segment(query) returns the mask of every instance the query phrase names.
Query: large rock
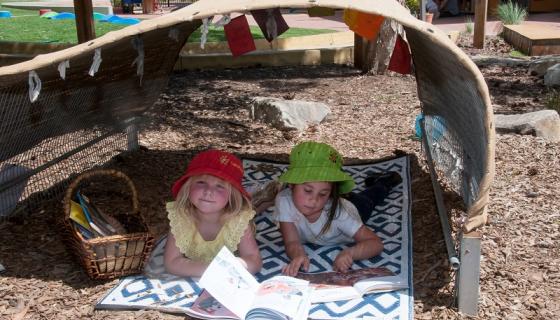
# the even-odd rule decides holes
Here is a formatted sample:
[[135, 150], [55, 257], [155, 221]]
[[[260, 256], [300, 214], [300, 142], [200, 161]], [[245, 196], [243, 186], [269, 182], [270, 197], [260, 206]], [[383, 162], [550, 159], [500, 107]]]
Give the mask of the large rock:
[[544, 77], [544, 84], [547, 86], [560, 86], [560, 63], [558, 63], [548, 69]]
[[328, 106], [323, 103], [297, 100], [285, 100], [269, 97], [256, 97], [253, 102], [252, 109], [252, 119], [259, 120], [265, 122], [281, 130], [297, 130], [301, 131], [306, 129], [309, 125], [318, 124], [323, 121], [330, 112]]
[[529, 66], [528, 70], [531, 75], [535, 75], [539, 77], [540, 77], [544, 76], [549, 68], [555, 65], [560, 63], [560, 56], [550, 56], [542, 58], [541, 58], [530, 63]]
[[540, 111], [522, 114], [510, 115], [505, 115], [497, 114], [494, 116], [496, 132], [502, 133], [532, 134], [555, 142], [560, 141], [560, 117], [555, 110], [543, 110]]

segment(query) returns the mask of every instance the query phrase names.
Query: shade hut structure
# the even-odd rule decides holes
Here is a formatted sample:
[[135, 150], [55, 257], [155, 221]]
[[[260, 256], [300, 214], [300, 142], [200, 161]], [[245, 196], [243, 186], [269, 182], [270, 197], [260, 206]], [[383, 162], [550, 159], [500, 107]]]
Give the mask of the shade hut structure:
[[[108, 150], [137, 148], [136, 119], [154, 104], [165, 87], [180, 51], [191, 34], [200, 27], [204, 18], [259, 9], [278, 8], [278, 0], [200, 0], [175, 12], [128, 27], [64, 50], [38, 56], [29, 61], [0, 68], [0, 215], [7, 215], [18, 207], [18, 202], [33, 196], [33, 190], [54, 179], [64, 180], [68, 175], [59, 177], [47, 172], [52, 166], [64, 166], [71, 172], [78, 173], [95, 165], [101, 159], [95, 156]], [[413, 17], [408, 10], [392, 0], [357, 1], [353, 0], [287, 0], [282, 2], [283, 8], [309, 8], [318, 6], [336, 9], [348, 9], [392, 19], [403, 26], [412, 56], [419, 97], [424, 117], [422, 138], [430, 166], [444, 231], [448, 232], [447, 215], [438, 191], [439, 186], [435, 171], [442, 173], [462, 197], [467, 210], [458, 251], [447, 233], [447, 247], [451, 265], [458, 270], [458, 304], [460, 311], [476, 315], [479, 283], [480, 235], [478, 229], [487, 222], [486, 208], [494, 172], [494, 132], [493, 115], [487, 86], [478, 68], [444, 33]], [[51, 155], [39, 163], [34, 155], [47, 154]], [[76, 161], [80, 155], [88, 161]]]

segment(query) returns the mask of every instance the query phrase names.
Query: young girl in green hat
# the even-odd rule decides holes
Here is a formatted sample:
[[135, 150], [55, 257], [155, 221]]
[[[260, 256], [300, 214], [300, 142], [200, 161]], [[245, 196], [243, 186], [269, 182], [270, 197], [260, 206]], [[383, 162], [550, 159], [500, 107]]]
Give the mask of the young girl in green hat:
[[350, 192], [354, 186], [354, 182], [351, 176], [342, 171], [342, 158], [338, 152], [328, 144], [313, 142], [303, 142], [294, 147], [291, 151], [289, 169], [279, 177], [280, 182], [288, 183], [290, 187], [281, 191], [275, 199], [276, 215], [284, 241], [287, 254], [292, 261], [282, 269], [283, 273], [290, 276], [295, 276], [299, 270], [308, 271], [310, 261], [301, 243], [309, 242], [320, 245], [335, 245], [345, 243], [354, 243], [354, 245], [341, 251], [336, 257], [333, 264], [333, 270], [343, 272], [351, 268], [354, 260], [368, 259], [381, 253], [383, 249], [383, 244], [380, 238], [363, 223], [355, 206], [349, 201], [339, 196]]

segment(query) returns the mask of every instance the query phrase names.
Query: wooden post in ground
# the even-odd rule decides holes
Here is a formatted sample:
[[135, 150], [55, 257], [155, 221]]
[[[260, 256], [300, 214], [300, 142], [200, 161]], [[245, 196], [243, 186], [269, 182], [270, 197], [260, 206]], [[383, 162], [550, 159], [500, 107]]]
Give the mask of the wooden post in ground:
[[475, 0], [475, 19], [474, 28], [473, 43], [473, 47], [481, 49], [484, 48], [485, 28], [487, 18], [487, 14], [488, 0]]
[[77, 33], [78, 41], [80, 43], [86, 42], [95, 38], [95, 31], [94, 26], [93, 13], [92, 0], [74, 0], [74, 9]]

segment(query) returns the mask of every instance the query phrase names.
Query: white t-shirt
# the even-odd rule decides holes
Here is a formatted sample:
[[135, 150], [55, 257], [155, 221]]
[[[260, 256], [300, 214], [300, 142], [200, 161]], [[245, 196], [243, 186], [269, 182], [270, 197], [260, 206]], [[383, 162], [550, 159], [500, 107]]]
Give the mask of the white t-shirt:
[[352, 203], [345, 199], [339, 199], [339, 210], [332, 222], [330, 228], [324, 234], [319, 235], [324, 225], [327, 221], [328, 214], [331, 206], [331, 199], [327, 202], [319, 218], [313, 223], [309, 222], [301, 212], [296, 208], [292, 198], [292, 192], [291, 188], [287, 188], [278, 193], [275, 200], [275, 216], [278, 222], [293, 222], [298, 231], [301, 242], [308, 242], [320, 245], [333, 245], [354, 242], [353, 236], [363, 224], [356, 208]]

